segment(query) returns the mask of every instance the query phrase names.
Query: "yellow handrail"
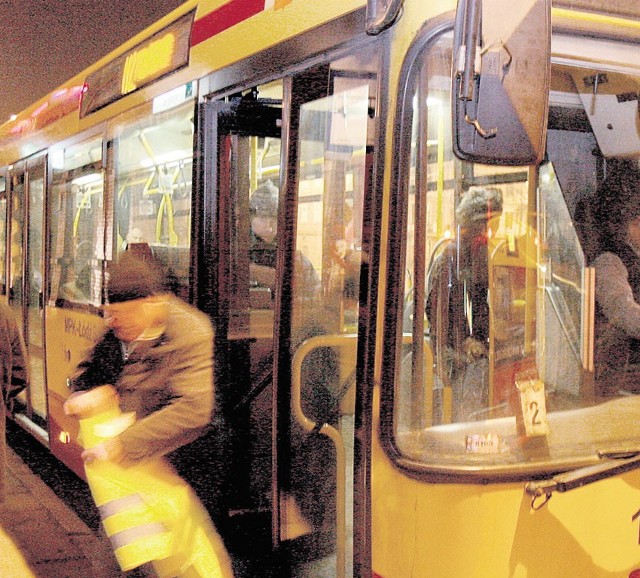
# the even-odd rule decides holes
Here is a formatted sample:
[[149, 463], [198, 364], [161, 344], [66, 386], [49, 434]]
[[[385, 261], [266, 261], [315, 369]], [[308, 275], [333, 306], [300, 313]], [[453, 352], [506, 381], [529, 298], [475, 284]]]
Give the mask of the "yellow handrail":
[[341, 433], [335, 428], [326, 423], [319, 426], [304, 415], [301, 404], [301, 374], [303, 361], [310, 352], [320, 347], [331, 347], [350, 348], [355, 361], [355, 349], [357, 345], [357, 334], [346, 334], [344, 335], [325, 335], [313, 337], [303, 342], [294, 353], [292, 364], [292, 387], [291, 408], [292, 414], [298, 424], [308, 433], [315, 431], [326, 436], [333, 442], [336, 453], [336, 554], [337, 578], [343, 578], [345, 574], [345, 567], [346, 557], [345, 548], [347, 536], [346, 527], [346, 460], [346, 452]]

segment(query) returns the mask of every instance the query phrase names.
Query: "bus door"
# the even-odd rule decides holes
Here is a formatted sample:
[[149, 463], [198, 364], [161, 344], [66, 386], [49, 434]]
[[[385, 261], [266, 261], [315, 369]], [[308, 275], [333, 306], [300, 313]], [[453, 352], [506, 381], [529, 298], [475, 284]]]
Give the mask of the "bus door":
[[[283, 81], [277, 81], [223, 101], [203, 105], [203, 199], [200, 241], [197, 285], [199, 306], [210, 313], [216, 327], [216, 373], [219, 407], [224, 412], [231, 450], [226, 469], [233, 468], [233, 486], [227, 487], [226, 517], [218, 521], [234, 558], [248, 565], [270, 561], [277, 575], [353, 575], [354, 430], [359, 289], [363, 248], [364, 209], [370, 189], [371, 147], [377, 76], [377, 57], [362, 50], [362, 56], [342, 58]], [[280, 165], [289, 167], [285, 175], [280, 173]]]
[[299, 575], [353, 576], [359, 560], [359, 546], [367, 543], [368, 524], [361, 522], [358, 499], [366, 500], [366, 483], [361, 483], [354, 450], [361, 405], [358, 396], [359, 327], [364, 327], [361, 281], [369, 253], [366, 214], [372, 198], [371, 178], [379, 57], [373, 50], [362, 50], [356, 55], [350, 55], [316, 67], [294, 77], [289, 85], [291, 100], [288, 164], [295, 173], [286, 183], [286, 199], [295, 208], [286, 234], [292, 235], [290, 255], [282, 274], [290, 280], [289, 299], [283, 289], [282, 308], [290, 312], [289, 327], [280, 327], [277, 382], [278, 412], [276, 450], [278, 482], [278, 535], [282, 551], [288, 554], [291, 569]]
[[223, 470], [231, 483], [221, 491], [216, 503], [207, 507], [225, 537], [234, 558], [260, 556], [271, 551], [272, 437], [274, 339], [273, 334], [276, 287], [276, 258], [279, 236], [277, 221], [279, 200], [282, 82], [275, 82], [226, 99], [205, 103], [200, 115], [204, 156], [199, 212], [194, 220], [198, 250], [195, 285], [197, 305], [211, 316], [215, 329], [215, 371], [217, 402], [217, 437], [221, 428], [228, 432], [227, 443], [213, 442], [227, 458]]
[[42, 429], [42, 436], [46, 437], [47, 415], [47, 405], [45, 371], [44, 332], [44, 194], [46, 182], [46, 157], [38, 157], [14, 168], [10, 174], [10, 238], [9, 303], [17, 319], [22, 321], [22, 327], [29, 354], [31, 377], [30, 387], [18, 397], [23, 407], [18, 407], [18, 411], [26, 416], [32, 424]]

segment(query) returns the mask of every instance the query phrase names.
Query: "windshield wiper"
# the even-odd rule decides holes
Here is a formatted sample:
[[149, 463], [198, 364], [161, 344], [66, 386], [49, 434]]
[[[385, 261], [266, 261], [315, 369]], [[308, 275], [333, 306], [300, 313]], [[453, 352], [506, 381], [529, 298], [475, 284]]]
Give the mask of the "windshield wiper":
[[549, 500], [554, 492], [565, 492], [597, 481], [615, 476], [640, 467], [640, 450], [615, 450], [611, 451], [598, 451], [598, 457], [604, 461], [602, 463], [584, 467], [555, 476], [552, 479], [528, 482], [525, 487], [525, 492], [532, 497], [531, 508], [537, 510], [543, 507]]

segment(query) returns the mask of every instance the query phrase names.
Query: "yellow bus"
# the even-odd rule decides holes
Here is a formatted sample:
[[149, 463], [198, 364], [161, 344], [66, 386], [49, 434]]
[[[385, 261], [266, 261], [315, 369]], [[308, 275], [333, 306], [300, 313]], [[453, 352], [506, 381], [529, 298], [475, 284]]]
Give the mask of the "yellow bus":
[[217, 406], [209, 445], [193, 464], [210, 470], [209, 510], [231, 552], [237, 575], [392, 578], [638, 578], [640, 570], [640, 397], [632, 379], [602, 385], [595, 346], [600, 340], [597, 262], [603, 251], [601, 215], [615, 200], [603, 194], [610, 174], [634, 174], [640, 154], [640, 7], [633, 0], [459, 0], [190, 0], [0, 127], [0, 295], [20, 318], [31, 358], [32, 384], [19, 398], [13, 419], [49, 448], [62, 464], [82, 476], [77, 422], [62, 412], [70, 372], [105, 329], [101, 312], [110, 265], [126, 250], [159, 260], [170, 273], [170, 289], [209, 314], [214, 324]]

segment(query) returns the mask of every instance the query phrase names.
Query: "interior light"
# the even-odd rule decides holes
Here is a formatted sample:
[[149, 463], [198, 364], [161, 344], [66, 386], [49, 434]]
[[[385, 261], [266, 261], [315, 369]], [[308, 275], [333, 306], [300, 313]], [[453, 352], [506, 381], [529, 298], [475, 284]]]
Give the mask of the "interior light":
[[72, 184], [80, 186], [98, 182], [102, 180], [102, 175], [99, 173], [91, 173], [89, 174], [80, 176], [72, 180]]
[[52, 168], [55, 170], [60, 170], [64, 169], [64, 149], [59, 149], [51, 152], [50, 156]]

